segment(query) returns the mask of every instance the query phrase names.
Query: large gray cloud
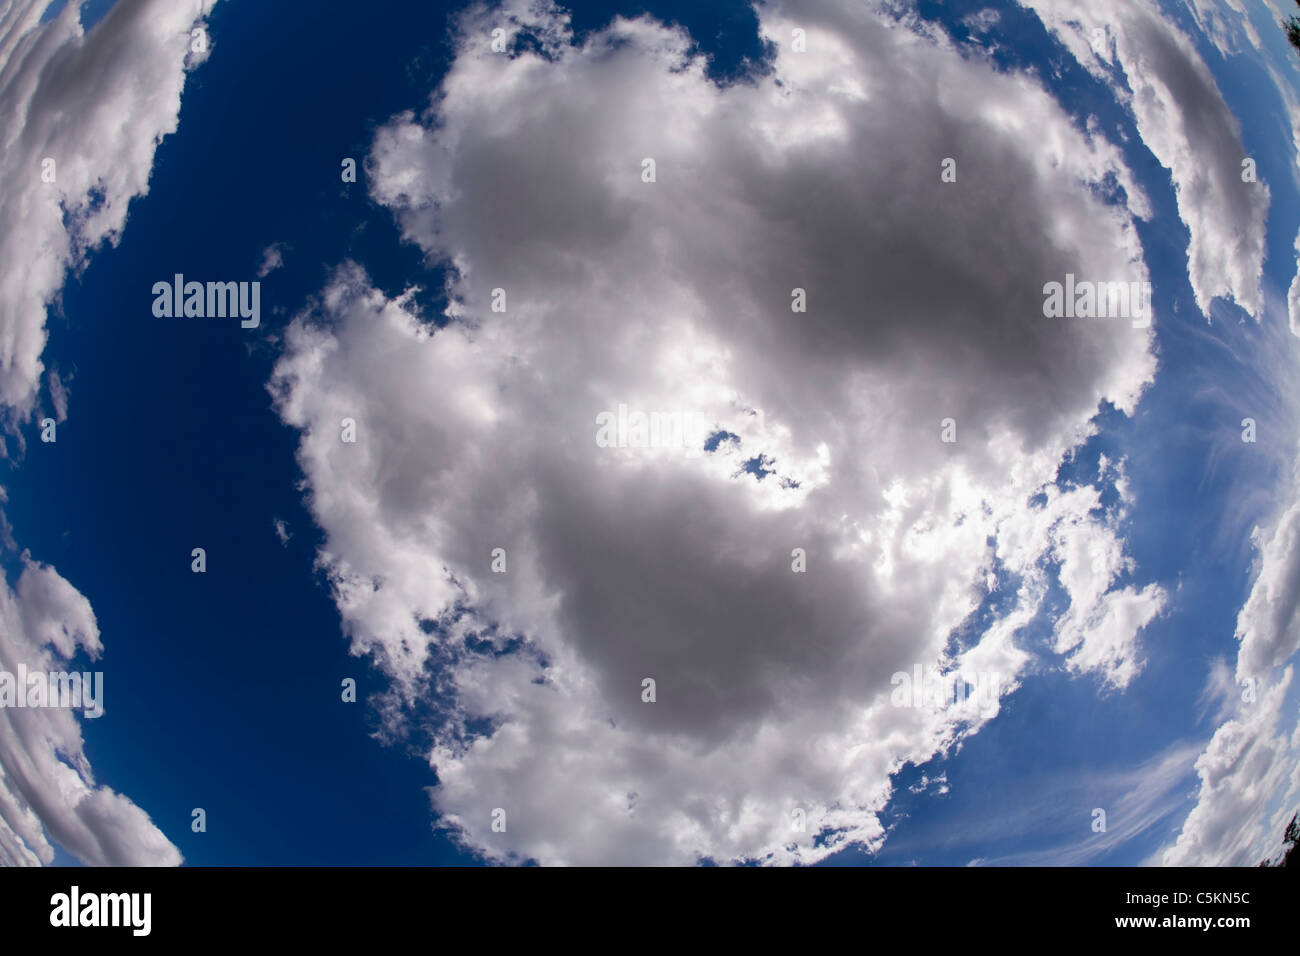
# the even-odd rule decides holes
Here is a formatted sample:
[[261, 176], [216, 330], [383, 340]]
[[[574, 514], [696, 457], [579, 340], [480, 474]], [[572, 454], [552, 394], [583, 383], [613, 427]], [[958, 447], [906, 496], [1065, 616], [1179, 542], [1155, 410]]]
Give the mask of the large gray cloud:
[[[567, 862], [818, 859], [849, 840], [877, 844], [892, 771], [951, 747], [996, 711], [969, 703], [944, 710], [890, 706], [891, 676], [919, 664], [998, 674], [1009, 691], [1029, 658], [1012, 637], [1042, 606], [1050, 562], [1077, 607], [1056, 643], [1060, 663], [1121, 688], [1140, 670], [1139, 631], [1164, 604], [1160, 588], [1115, 584], [1130, 568], [1119, 535], [1125, 507], [1100, 508], [1097, 488], [1047, 492], [1043, 507], [1026, 510], [1105, 398], [1130, 411], [1154, 371], [1150, 332], [1124, 319], [1045, 319], [1042, 286], [1071, 272], [1096, 282], [1147, 278], [1129, 210], [1103, 200], [1105, 181], [1123, 183], [1132, 204], [1146, 206], [1114, 149], [1078, 129], [1036, 81], [960, 56], [939, 37], [859, 4], [764, 5], [761, 30], [778, 48], [771, 77], [719, 89], [688, 54], [689, 39], [650, 20], [619, 21], [574, 46], [558, 9], [522, 4], [465, 15], [453, 66], [427, 114], [398, 116], [378, 132], [367, 169], [373, 197], [392, 208], [407, 237], [452, 266], [450, 326], [434, 332], [407, 296], [388, 302], [355, 265], [342, 268], [312, 313], [293, 322], [272, 386], [282, 417], [303, 432], [300, 454], [338, 605], [356, 651], [374, 654], [404, 700], [426, 692], [425, 667], [437, 657], [440, 700], [461, 721], [492, 720], [487, 736], [440, 735], [434, 807], [466, 844], [491, 857]], [[671, 448], [599, 446], [596, 418], [618, 408], [687, 413], [739, 437], [702, 456]], [[954, 657], [947, 640], [989, 589], [1020, 579], [1014, 607]], [[547, 55], [493, 53], [490, 32], [496, 27], [537, 35]], [[773, 473], [759, 481], [740, 466], [761, 453]], [[503, 650], [514, 633], [526, 639], [521, 651], [484, 654], [477, 638]], [[943, 159], [957, 159], [957, 183], [940, 182]], [[942, 419], [955, 418], [957, 443], [940, 441]], [[808, 312], [791, 311], [793, 288], [806, 289]], [[808, 572], [792, 572], [792, 549], [806, 550]], [[657, 702], [641, 701], [644, 677], [657, 680]], [[807, 812], [807, 832], [791, 831], [793, 808]], [[507, 810], [506, 832], [491, 830], [493, 808]], [[806, 31], [807, 53], [791, 50], [793, 29]], [[341, 441], [343, 419], [356, 421], [357, 442]], [[506, 573], [491, 572], [496, 547], [506, 550]], [[642, 181], [643, 159], [656, 160], [656, 182]], [[492, 312], [494, 289], [505, 291], [506, 312]]]

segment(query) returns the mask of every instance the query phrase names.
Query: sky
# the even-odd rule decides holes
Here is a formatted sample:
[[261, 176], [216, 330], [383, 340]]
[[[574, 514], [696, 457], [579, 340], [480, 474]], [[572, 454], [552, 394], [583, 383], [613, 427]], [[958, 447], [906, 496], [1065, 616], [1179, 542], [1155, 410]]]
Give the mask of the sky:
[[[0, 409], [0, 669], [102, 671], [104, 715], [0, 706], [0, 862], [12, 865], [1249, 865], [1274, 854], [1300, 799], [1300, 706], [1291, 671], [1300, 642], [1297, 361], [1300, 332], [1300, 63], [1268, 2], [888, 2], [403, 4], [0, 0]], [[156, 315], [154, 283], [260, 282], [260, 321]], [[1067, 279], [1151, 285], [1147, 315], [1048, 317], [1044, 286]], [[598, 428], [621, 410], [685, 420], [690, 440]], [[917, 671], [972, 689], [941, 707], [904, 692]]]

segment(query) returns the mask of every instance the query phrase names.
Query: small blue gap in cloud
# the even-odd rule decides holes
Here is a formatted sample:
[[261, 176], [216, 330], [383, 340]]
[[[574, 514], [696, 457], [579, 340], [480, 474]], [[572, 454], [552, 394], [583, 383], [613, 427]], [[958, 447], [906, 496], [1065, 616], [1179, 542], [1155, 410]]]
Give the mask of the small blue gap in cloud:
[[724, 430], [720, 430], [709, 435], [704, 444], [704, 450], [708, 452], [714, 452], [720, 446], [723, 441], [734, 441], [738, 446], [740, 442], [739, 436]]
[[116, 2], [116, 0], [85, 0], [81, 10], [80, 17], [83, 30], [89, 31], [105, 17]]
[[[79, 16], [83, 31], [88, 32], [105, 17], [117, 0], [83, 0]], [[61, 14], [67, 5], [67, 0], [52, 0], [41, 14], [40, 23], [46, 23], [54, 20]]]
[[66, 5], [67, 0], [52, 0], [43, 12], [39, 23], [45, 23], [54, 20]]
[[635, 18], [648, 12], [657, 19], [684, 27], [691, 36], [694, 51], [709, 57], [707, 75], [716, 82], [725, 85], [766, 73], [775, 53], [758, 34], [758, 20], [753, 5], [745, 0], [716, 0], [702, 4], [694, 0], [660, 0], [651, 4], [640, 2], [610, 2], [606, 0], [569, 0], [561, 5], [570, 10], [575, 39], [580, 45], [588, 33], [603, 28], [617, 15]]

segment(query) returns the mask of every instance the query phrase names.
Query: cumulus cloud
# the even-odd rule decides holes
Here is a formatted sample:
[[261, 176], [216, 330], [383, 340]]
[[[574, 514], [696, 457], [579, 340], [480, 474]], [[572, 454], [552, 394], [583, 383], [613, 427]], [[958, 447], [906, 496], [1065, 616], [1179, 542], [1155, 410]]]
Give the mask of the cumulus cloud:
[[[0, 286], [0, 405], [11, 431], [30, 418], [43, 370], [47, 308], [57, 296], [68, 271], [83, 268], [91, 251], [105, 242], [116, 243], [125, 225], [129, 200], [146, 192], [155, 150], [163, 137], [176, 130], [185, 72], [207, 56], [191, 51], [192, 33], [216, 0], [120, 0], [88, 34], [81, 28], [79, 3], [69, 3], [50, 22], [40, 23], [46, 0], [14, 0], [0, 11], [0, 177], [0, 257], [7, 265]], [[97, 786], [83, 748], [78, 718], [70, 709], [0, 709], [0, 863], [37, 864], [54, 860], [50, 838], [90, 865], [178, 865], [181, 855], [137, 805], [105, 786]], [[53, 569], [24, 557], [21, 575], [14, 586], [0, 577], [0, 669], [59, 670], [79, 649], [94, 658], [103, 650], [90, 604]], [[46, 379], [57, 420], [68, 416], [65, 380], [52, 370]], [[17, 548], [1, 510], [0, 537], [8, 548]]]
[[[1141, 670], [1137, 635], [1166, 607], [1167, 593], [1155, 583], [1140, 588], [1118, 582], [1136, 569], [1132, 561], [1123, 553], [1121, 530], [1127, 510], [1122, 506], [1105, 514], [1098, 487], [1086, 486], [1065, 491], [1052, 487], [1045, 489], [1041, 505], [1007, 517], [998, 527], [997, 555], [1003, 568], [1022, 580], [1022, 590], [1033, 590], [1036, 605], [1041, 604], [1051, 583], [1056, 582], [1070, 595], [1071, 604], [1055, 625], [1053, 643], [1073, 673], [1096, 673], [1108, 687], [1121, 690], [1128, 686]], [[1040, 561], [1045, 541], [1054, 573]]]
[[[0, 707], [0, 865], [35, 865], [52, 863], [55, 854], [47, 835], [88, 865], [179, 865], [181, 854], [136, 804], [105, 786], [97, 786], [85, 753], [79, 719], [72, 709], [54, 707]], [[80, 652], [94, 662], [104, 650], [90, 602], [53, 569], [23, 556], [23, 569], [14, 589], [0, 578], [0, 670], [15, 676], [22, 665], [28, 674], [88, 670], [73, 660]]]
[[1172, 866], [1251, 866], [1269, 855], [1280, 840], [1285, 821], [1295, 812], [1295, 803], [1300, 794], [1300, 723], [1288, 729], [1282, 722], [1290, 716], [1284, 706], [1293, 671], [1289, 666], [1277, 680], [1261, 681], [1248, 700], [1239, 701], [1238, 715], [1219, 726], [1195, 764], [1198, 780], [1197, 800], [1173, 843], [1158, 854], [1159, 861]]
[[[879, 846], [892, 771], [950, 749], [992, 717], [970, 700], [939, 709], [892, 706], [890, 676], [917, 666], [996, 675], [1010, 692], [1030, 659], [1015, 634], [1039, 614], [1049, 576], [1078, 602], [1051, 659], [1103, 684], [1124, 687], [1141, 666], [1136, 635], [1163, 603], [1162, 591], [1128, 582], [1120, 513], [1099, 509], [1096, 488], [1062, 492], [1053, 485], [1060, 458], [1086, 436], [1102, 399], [1131, 412], [1154, 371], [1150, 332], [1121, 319], [1045, 319], [1042, 286], [1069, 273], [1129, 282], [1147, 279], [1131, 215], [1107, 183], [1142, 197], [1113, 147], [1079, 129], [1035, 81], [959, 55], [945, 41], [861, 3], [764, 4], [760, 29], [776, 50], [770, 76], [718, 88], [682, 34], [648, 19], [618, 20], [574, 45], [562, 11], [520, 2], [494, 14], [476, 7], [462, 20], [455, 62], [427, 112], [399, 115], [379, 130], [367, 164], [373, 197], [393, 210], [406, 236], [448, 267], [449, 324], [436, 329], [406, 295], [389, 301], [350, 263], [290, 327], [271, 388], [283, 420], [302, 431], [299, 455], [337, 604], [356, 653], [369, 653], [393, 680], [395, 711], [430, 696], [443, 712], [431, 758], [438, 775], [433, 807], [461, 841], [489, 858], [566, 863], [817, 860], [850, 842]], [[694, 420], [735, 437], [710, 453], [672, 441], [599, 444], [597, 418], [620, 408]], [[949, 641], [994, 586], [1012, 590], [1011, 608], [965, 643]], [[511, 55], [491, 51], [495, 26], [532, 39]], [[943, 159], [957, 159], [957, 183], [940, 182]], [[806, 30], [807, 53], [791, 51], [793, 28]], [[766, 463], [762, 479], [737, 465], [755, 457]], [[1027, 515], [1026, 501], [1041, 491], [1049, 505]], [[806, 831], [791, 830], [794, 809], [806, 812]], [[506, 831], [492, 830], [495, 808], [506, 810]], [[950, 417], [957, 441], [940, 440]]]
[[1032, 8], [1086, 69], [1112, 85], [1117, 95], [1131, 108], [1142, 140], [1172, 177], [1180, 216], [1189, 229], [1188, 273], [1198, 307], [1208, 318], [1213, 297], [1228, 297], [1258, 320], [1264, 303], [1260, 283], [1264, 258], [1269, 191], [1266, 182], [1242, 182], [1242, 160], [1246, 158], [1238, 121], [1226, 104], [1211, 73], [1197, 53], [1189, 37], [1151, 6], [1122, 0], [1100, 0], [1083, 6], [1067, 0], [1020, 0], [1024, 6]]
[[[1298, 262], [1296, 275], [1291, 282], [1288, 292], [1288, 323], [1291, 333], [1300, 338], [1300, 262]], [[1295, 249], [1300, 255], [1300, 234], [1298, 234], [1295, 243]]]
[[89, 252], [106, 241], [115, 245], [125, 224], [130, 200], [147, 192], [154, 151], [163, 137], [176, 130], [193, 29], [216, 0], [120, 0], [89, 33], [82, 32], [79, 3], [68, 3], [53, 21], [39, 23], [48, 0], [13, 0], [0, 18], [0, 169], [0, 257], [7, 265], [0, 287], [0, 405], [8, 406], [12, 420], [23, 421], [32, 409], [42, 370], [47, 306], [62, 287], [67, 270], [84, 267]]
[[1196, 763], [1199, 784], [1196, 803], [1173, 843], [1159, 854], [1168, 865], [1251, 865], [1271, 854], [1300, 798], [1300, 724], [1286, 705], [1293, 672], [1291, 663], [1300, 647], [1300, 504], [1290, 504], [1270, 526], [1256, 528], [1251, 535], [1258, 551], [1253, 588], [1238, 614], [1236, 636], [1239, 642], [1235, 674], [1229, 675], [1225, 664], [1213, 667], [1204, 698], [1219, 705], [1220, 711], [1226, 715]]
[[1290, 659], [1300, 648], [1300, 504], [1293, 504], [1282, 516], [1266, 541], [1258, 529], [1253, 538], [1261, 548], [1259, 571], [1250, 595], [1238, 615], [1237, 636], [1241, 643], [1236, 670], [1240, 679], [1264, 676]]

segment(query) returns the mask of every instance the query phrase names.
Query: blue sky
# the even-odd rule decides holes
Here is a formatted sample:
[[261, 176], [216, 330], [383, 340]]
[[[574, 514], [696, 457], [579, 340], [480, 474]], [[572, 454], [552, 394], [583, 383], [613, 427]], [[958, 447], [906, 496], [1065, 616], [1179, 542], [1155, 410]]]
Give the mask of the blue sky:
[[[287, 350], [284, 329], [299, 313], [328, 311], [319, 298], [342, 262], [356, 261], [387, 300], [420, 283], [413, 306], [429, 317], [446, 308], [445, 275], [390, 208], [337, 176], [340, 157], [365, 158], [390, 117], [424, 107], [456, 56], [447, 4], [291, 4], [222, 0], [207, 17], [214, 52], [185, 82], [178, 129], [156, 148], [147, 194], [133, 199], [119, 244], [95, 249], [82, 273], [67, 276], [42, 357], [69, 390], [69, 414], [52, 446], [33, 439], [2, 471], [13, 541], [0, 559], [11, 584], [23, 570], [22, 549], [63, 576], [91, 603], [105, 647], [106, 717], [81, 723], [94, 780], [130, 797], [192, 865], [366, 865], [481, 864], [482, 855], [438, 832], [427, 789], [438, 781], [424, 754], [430, 728], [412, 715], [403, 738], [383, 744], [372, 735], [386, 725], [370, 703], [392, 685], [392, 675], [349, 653], [327, 574], [314, 561], [329, 539], [304, 498], [320, 474], [306, 475], [297, 455], [303, 435], [281, 419], [266, 388]], [[1205, 691], [1219, 658], [1231, 674], [1239, 643], [1233, 632], [1260, 570], [1249, 528], [1276, 522], [1295, 453], [1292, 390], [1260, 356], [1282, 354], [1300, 211], [1289, 113], [1300, 96], [1293, 54], [1265, 12], [1254, 16], [1264, 48], [1225, 57], [1182, 4], [1161, 7], [1195, 42], [1269, 187], [1262, 323], [1220, 297], [1208, 323], [1198, 310], [1173, 175], [1149, 151], [1134, 115], [1034, 12], [1007, 2], [920, 3], [918, 15], [956, 39], [955, 57], [992, 43], [997, 69], [1034, 75], [1081, 128], [1092, 115], [1150, 201], [1152, 215], [1135, 227], [1154, 288], [1158, 372], [1132, 418], [1108, 406], [1094, 418], [1099, 430], [1060, 466], [1057, 487], [1101, 486], [1103, 515], [1119, 512], [1114, 476], [1098, 464], [1121, 459], [1134, 506], [1115, 522], [1132, 565], [1115, 586], [1157, 584], [1169, 597], [1165, 609], [1141, 630], [1142, 671], [1122, 689], [1064, 667], [1049, 642], [1071, 599], [1048, 565], [1049, 596], [1016, 641], [1035, 656], [996, 716], [941, 757], [903, 764], [881, 818], [889, 836], [874, 852], [850, 847], [825, 864], [963, 865], [971, 861], [1140, 865], [1175, 842], [1199, 796], [1195, 760], [1225, 718], [1223, 702]], [[576, 35], [602, 29], [615, 12], [676, 20], [712, 59], [711, 77], [730, 82], [763, 57], [756, 15], [746, 3], [570, 4]], [[262, 329], [250, 336], [223, 322], [153, 320], [146, 290], [171, 276], [252, 277], [271, 243], [283, 248], [284, 265], [262, 279]], [[1007, 612], [1020, 582], [1005, 576], [975, 615]], [[985, 9], [1001, 16], [966, 49], [967, 18]], [[1263, 424], [1259, 446], [1238, 441], [1243, 407]], [[1094, 807], [1110, 807], [1112, 840], [1099, 840], [1088, 824]], [[340, 681], [356, 678], [363, 703], [342, 703]], [[191, 548], [206, 548], [207, 573], [190, 573]], [[207, 810], [207, 833], [190, 832], [190, 810]], [[1296, 688], [1286, 688], [1281, 713], [1296, 714]], [[82, 19], [98, 23], [108, 7], [91, 3]], [[57, 846], [53, 863], [78, 862]]]

